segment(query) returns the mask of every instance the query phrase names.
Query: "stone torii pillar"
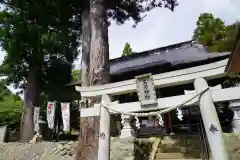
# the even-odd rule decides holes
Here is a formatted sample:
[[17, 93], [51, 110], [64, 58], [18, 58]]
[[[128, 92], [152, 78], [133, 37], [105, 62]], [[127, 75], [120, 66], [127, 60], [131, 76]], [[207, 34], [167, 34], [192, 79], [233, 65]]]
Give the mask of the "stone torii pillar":
[[[212, 98], [211, 92], [212, 91], [208, 90], [206, 92], [199, 96], [199, 104], [201, 115], [203, 120], [204, 126], [206, 133], [211, 152], [213, 160], [229, 160], [229, 157], [225, 146], [224, 141], [222, 134], [222, 131], [218, 116]], [[202, 78], [199, 78], [194, 81], [194, 86], [197, 93], [199, 93], [205, 89], [209, 87], [206, 80]]]
[[[104, 107], [101, 107], [100, 105], [100, 119], [99, 138], [98, 159], [99, 160], [105, 160], [110, 159], [110, 119], [110, 114], [108, 110]], [[109, 95], [103, 95], [102, 98], [102, 102], [104, 105], [108, 105], [112, 103], [111, 98]]]
[[[104, 107], [102, 106], [100, 106], [100, 119], [99, 138], [98, 143], [99, 147], [98, 148], [98, 160], [109, 160], [110, 158], [110, 123], [111, 119], [109, 111]], [[107, 105], [116, 104], [120, 102], [116, 101], [112, 102], [111, 97], [110, 95], [102, 95], [101, 104], [109, 106]]]

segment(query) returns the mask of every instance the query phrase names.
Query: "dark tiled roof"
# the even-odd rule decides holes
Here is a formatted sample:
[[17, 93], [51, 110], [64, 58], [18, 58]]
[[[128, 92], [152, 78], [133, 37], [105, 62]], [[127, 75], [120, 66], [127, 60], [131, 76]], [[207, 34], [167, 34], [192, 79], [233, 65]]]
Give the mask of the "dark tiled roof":
[[[120, 76], [126, 73], [130, 73], [149, 68], [154, 67], [161, 67], [165, 65], [169, 66], [165, 70], [166, 73], [168, 70], [168, 68], [174, 68], [181, 69], [180, 65], [181, 66], [191, 64], [190, 66], [195, 66], [205, 64], [211, 62], [217, 61], [223, 59], [228, 58], [230, 53], [229, 52], [219, 53], [207, 53], [206, 49], [200, 44], [196, 44], [192, 41], [188, 41], [176, 44], [158, 48], [151, 50], [141, 52], [131, 55], [110, 60], [110, 72], [111, 76]], [[80, 81], [70, 84], [73, 85], [77, 85], [81, 83]]]
[[199, 44], [195, 44], [195, 43], [191, 41], [181, 43], [172, 45], [171, 46], [163, 47], [152, 50], [141, 52], [130, 56], [122, 57], [111, 60], [110, 65], [110, 71], [111, 75], [117, 75], [125, 73], [139, 70], [155, 66], [161, 66], [165, 64], [169, 64], [172, 67], [182, 64], [187, 64], [192, 63], [209, 60], [213, 60], [222, 57], [228, 57], [229, 53], [228, 52], [222, 53], [207, 53], [207, 52], [203, 46]]

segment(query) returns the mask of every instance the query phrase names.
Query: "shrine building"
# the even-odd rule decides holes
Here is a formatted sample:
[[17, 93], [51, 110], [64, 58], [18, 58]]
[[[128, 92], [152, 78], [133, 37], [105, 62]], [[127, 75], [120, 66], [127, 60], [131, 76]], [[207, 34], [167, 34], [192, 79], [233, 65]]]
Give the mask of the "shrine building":
[[[215, 160], [228, 160], [228, 155], [223, 140], [222, 133], [240, 132], [240, 89], [239, 82], [231, 76], [230, 72], [239, 72], [240, 66], [238, 59], [240, 59], [239, 44], [239, 33], [233, 52], [208, 53], [206, 48], [192, 40], [146, 51], [110, 60], [110, 67], [111, 83], [107, 84], [87, 87], [81, 87], [81, 81], [72, 84], [80, 94], [83, 100], [86, 99], [94, 103], [81, 103], [80, 108], [80, 117], [100, 116], [99, 144], [98, 159], [109, 159], [109, 141], [110, 137], [117, 137], [122, 138], [135, 137], [142, 138], [155, 136], [162, 137], [162, 144], [158, 148], [156, 155], [156, 160], [167, 158], [177, 155], [176, 157], [198, 159], [198, 158], [207, 159], [211, 157]], [[169, 142], [169, 138], [176, 141]]]

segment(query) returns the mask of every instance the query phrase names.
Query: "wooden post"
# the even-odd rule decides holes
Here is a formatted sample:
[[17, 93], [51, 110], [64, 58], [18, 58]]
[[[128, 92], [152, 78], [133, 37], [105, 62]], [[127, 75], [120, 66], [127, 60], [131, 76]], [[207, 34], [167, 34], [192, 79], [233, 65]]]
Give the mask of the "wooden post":
[[[228, 160], [229, 158], [224, 142], [222, 134], [222, 131], [218, 116], [212, 98], [211, 91], [209, 90], [199, 96], [201, 97], [199, 99], [199, 104], [200, 110], [208, 140], [213, 160]], [[202, 91], [207, 88], [208, 88], [208, 85], [205, 79], [201, 78], [199, 78], [194, 81], [194, 85], [195, 89], [198, 93]]]
[[[100, 107], [100, 124], [99, 139], [98, 156], [98, 160], [109, 160], [110, 158], [110, 115], [108, 110], [104, 107]], [[102, 103], [104, 103], [106, 105], [111, 104], [111, 101], [110, 96], [106, 95], [103, 95], [102, 98]]]

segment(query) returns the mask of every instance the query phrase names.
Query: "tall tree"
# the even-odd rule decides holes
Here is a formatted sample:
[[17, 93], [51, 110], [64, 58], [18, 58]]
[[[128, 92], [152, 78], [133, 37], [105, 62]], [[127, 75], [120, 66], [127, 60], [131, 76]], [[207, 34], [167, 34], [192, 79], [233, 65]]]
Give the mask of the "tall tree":
[[177, 0], [134, 0], [136, 1], [128, 0], [118, 0], [114, 1], [110, 0], [90, 0], [90, 13], [91, 35], [90, 60], [90, 84], [95, 85], [108, 83], [110, 79], [109, 70], [109, 59], [108, 36], [108, 27], [111, 20], [115, 20], [119, 24], [123, 24], [126, 20], [133, 19], [135, 23], [135, 25], [143, 20], [143, 13], [145, 13], [156, 7], [163, 7], [168, 8], [173, 11], [175, 6], [177, 5]]
[[123, 50], [122, 55], [122, 56], [126, 56], [137, 53], [133, 51], [129, 43], [126, 43]]
[[194, 32], [193, 38], [200, 42], [200, 43], [206, 45], [204, 46], [209, 46], [213, 44], [214, 42], [215, 41], [220, 40], [224, 38], [226, 34], [225, 31], [225, 25], [223, 21], [221, 19], [217, 18], [214, 17], [213, 14], [209, 13], [204, 13], [200, 15], [197, 22], [197, 27]]
[[197, 26], [193, 34], [193, 39], [196, 39], [198, 43], [202, 44], [207, 48], [209, 52], [216, 52], [231, 51], [233, 47], [235, 39], [237, 33], [236, 26], [237, 28], [237, 23], [235, 23], [231, 25], [225, 25], [223, 21], [220, 18], [214, 17], [214, 15], [210, 13], [204, 13], [199, 16], [197, 23], [196, 22]]
[[237, 35], [238, 31], [240, 27], [239, 22], [235, 22], [235, 23], [226, 26], [226, 36], [222, 41], [221, 45], [223, 46], [219, 48], [222, 50], [225, 51], [229, 51], [231, 52], [233, 50]]
[[[1, 72], [8, 76], [8, 82], [13, 83], [17, 86], [24, 88], [24, 108], [21, 129], [21, 139], [25, 141], [31, 139], [34, 133], [33, 130], [33, 114], [34, 106], [39, 106], [40, 93], [49, 88], [49, 84], [56, 84], [48, 82], [56, 82], [56, 78], [52, 78], [60, 68], [52, 67], [66, 60], [67, 64], [65, 67], [70, 78], [71, 68], [68, 64], [73, 62], [74, 57], [76, 56], [77, 50], [76, 50], [78, 43], [77, 37], [79, 37], [79, 30], [77, 29], [80, 25], [79, 20], [80, 15], [78, 14], [76, 9], [72, 7], [71, 3], [64, 1], [15, 1], [7, 0], [1, 2], [6, 8], [1, 12], [0, 17], [2, 27], [1, 30], [1, 44], [3, 48], [7, 53], [7, 54], [1, 67]], [[68, 81], [69, 78], [58, 78], [57, 81], [62, 81], [60, 80]], [[64, 74], [67, 72], [59, 72]]]
[[108, 37], [108, 33], [107, 6], [105, 5], [106, 1], [107, 0], [90, 0], [90, 14], [91, 34], [91, 39], [90, 52], [91, 50], [90, 59], [90, 85], [99, 85], [108, 83], [110, 79], [109, 72], [109, 62], [108, 64], [109, 58], [109, 50]]
[[[31, 139], [34, 133], [33, 130], [33, 122], [32, 118], [34, 106], [38, 105], [39, 85], [39, 80], [41, 71], [40, 67], [42, 64], [43, 54], [39, 52], [41, 50], [39, 44], [41, 43], [39, 37], [42, 31], [34, 21], [27, 22], [27, 17], [22, 12], [18, 12], [14, 11], [9, 12], [5, 10], [5, 12], [2, 12], [3, 20], [7, 20], [4, 23], [4, 32], [2, 46], [6, 50], [7, 54], [4, 60], [2, 67], [2, 73], [8, 76], [8, 80], [15, 83], [18, 86], [22, 80], [23, 82], [22, 86], [24, 89], [24, 106], [22, 123], [21, 128], [21, 140], [27, 140]], [[24, 59], [21, 58], [25, 55]], [[34, 54], [36, 56], [30, 56]], [[16, 7], [11, 7], [14, 9]]]
[[[90, 0], [90, 12], [91, 38], [90, 49], [89, 78], [89, 85], [98, 85], [105, 84], [110, 82], [109, 59], [108, 33], [108, 28], [111, 19], [116, 20], [118, 24], [123, 24], [127, 20], [131, 18], [135, 21], [135, 25], [143, 20], [142, 14], [156, 7], [161, 7], [163, 6], [172, 10], [177, 4], [177, 0], [139, 0], [131, 1], [133, 0]], [[76, 159], [79, 160], [86, 159], [90, 159], [94, 160], [97, 159], [98, 139], [99, 117], [94, 117], [85, 122], [81, 127], [80, 142], [80, 146], [77, 153]]]
[[91, 33], [90, 16], [90, 10], [89, 1], [87, 1], [82, 5], [84, 5], [84, 9], [82, 13], [82, 51], [81, 68], [81, 82], [82, 86], [88, 86], [89, 84], [89, 74], [90, 56], [90, 47]]

